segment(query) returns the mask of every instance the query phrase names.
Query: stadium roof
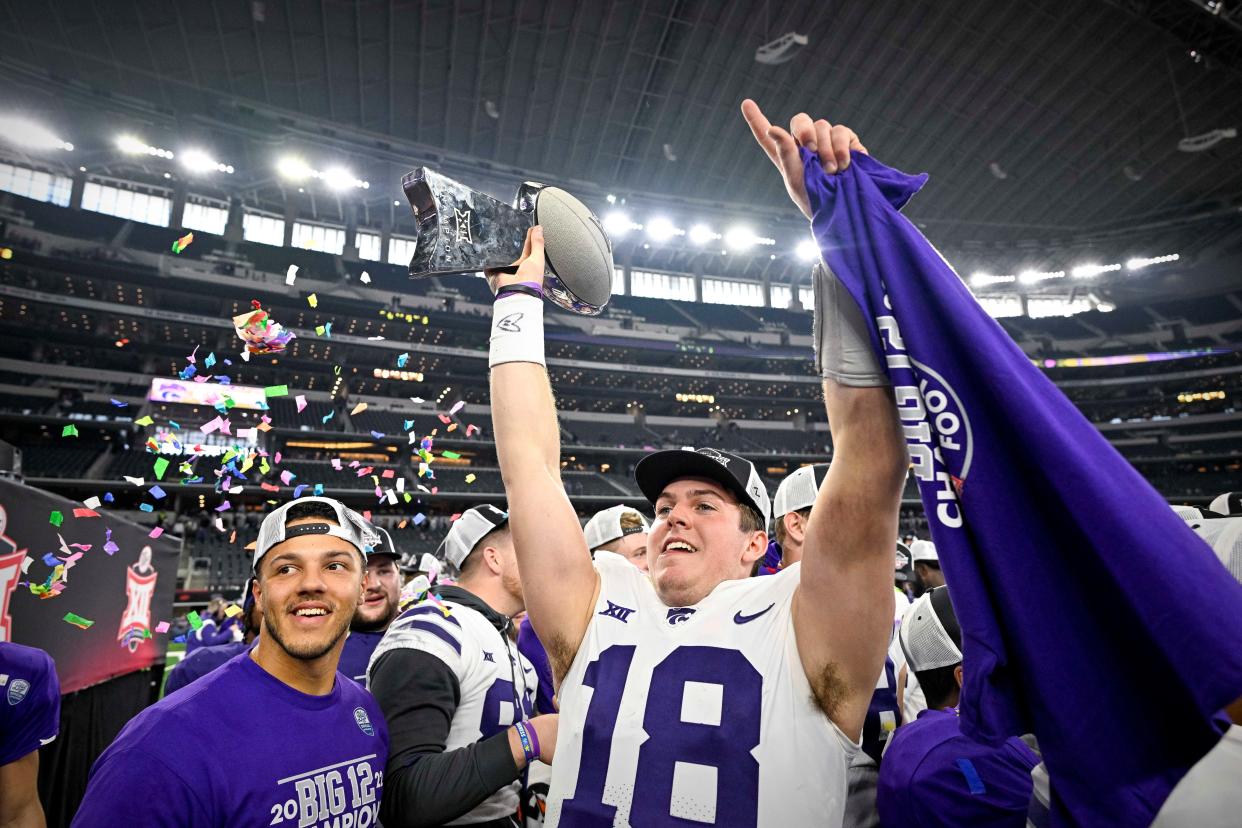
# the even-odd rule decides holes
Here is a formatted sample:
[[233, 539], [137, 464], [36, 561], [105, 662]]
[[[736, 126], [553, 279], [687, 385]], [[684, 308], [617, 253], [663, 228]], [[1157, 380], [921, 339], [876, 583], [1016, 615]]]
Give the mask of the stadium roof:
[[[498, 177], [542, 176], [599, 197], [608, 192], [639, 206], [650, 193], [701, 209], [751, 210], [797, 223], [775, 175], [758, 152], [738, 114], [739, 100], [750, 95], [783, 120], [802, 108], [850, 124], [879, 158], [900, 168], [932, 172], [933, 183], [908, 212], [939, 244], [1011, 244], [1118, 234], [1209, 245], [1237, 235], [1242, 195], [1242, 140], [1226, 138], [1205, 151], [1178, 151], [1179, 140], [1242, 124], [1242, 4], [1174, 0], [995, 3], [972, 0], [832, 2], [815, 1], [687, 0], [681, 2], [476, 0], [456, 3], [315, 0], [49, 2], [34, 4], [0, 1], [0, 87], [25, 93], [10, 97], [68, 119], [88, 100], [99, 107], [128, 107], [154, 124], [218, 131], [221, 154], [238, 167], [238, 182], [257, 191], [273, 185], [270, 154], [291, 136], [355, 152], [358, 176], [385, 184], [361, 196], [364, 210], [381, 212], [391, 207], [397, 176], [415, 162]], [[776, 65], [756, 62], [756, 49], [792, 31], [809, 40]]]

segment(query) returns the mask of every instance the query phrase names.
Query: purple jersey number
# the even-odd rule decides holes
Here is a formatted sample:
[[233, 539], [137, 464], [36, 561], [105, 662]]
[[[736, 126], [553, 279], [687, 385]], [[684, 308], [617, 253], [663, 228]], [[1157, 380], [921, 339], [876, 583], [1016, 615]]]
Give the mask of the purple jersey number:
[[[533, 714], [533, 697], [528, 691], [519, 703], [513, 682], [503, 679], [496, 679], [485, 694], [482, 707], [480, 727], [481, 739], [485, 739], [502, 731], [517, 721], [530, 718]], [[501, 719], [502, 704], [507, 702], [513, 707], [509, 722]]]
[[[717, 770], [716, 814], [729, 819], [729, 824], [745, 828], [757, 823], [759, 767], [750, 751], [759, 744], [760, 719], [753, 713], [762, 706], [762, 676], [739, 651], [709, 646], [682, 646], [675, 650], [653, 669], [642, 728], [650, 736], [640, 748], [633, 790], [642, 794], [633, 796], [629, 820], [634, 825], [689, 825], [701, 823], [672, 816], [673, 777], [677, 761], [713, 767]], [[612, 738], [635, 647], [631, 645], [612, 645], [584, 670], [583, 685], [595, 688], [585, 721], [580, 769], [574, 797], [562, 804], [562, 825], [611, 827], [617, 808], [602, 802]], [[682, 720], [684, 690], [688, 681], [720, 686], [722, 690], [718, 724]]]

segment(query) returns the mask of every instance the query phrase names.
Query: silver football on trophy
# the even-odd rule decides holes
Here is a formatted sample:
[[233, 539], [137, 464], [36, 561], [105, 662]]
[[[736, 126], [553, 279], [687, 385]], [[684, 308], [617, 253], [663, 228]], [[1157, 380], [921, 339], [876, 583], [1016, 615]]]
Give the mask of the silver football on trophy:
[[584, 204], [563, 190], [527, 181], [520, 187], [512, 207], [427, 168], [417, 168], [403, 177], [402, 186], [417, 220], [416, 247], [408, 269], [412, 277], [508, 269], [521, 254], [527, 229], [539, 223], [544, 229], [546, 264], [543, 289], [545, 297], [562, 308], [584, 315], [598, 315], [610, 300], [613, 271], [612, 246], [597, 218]]

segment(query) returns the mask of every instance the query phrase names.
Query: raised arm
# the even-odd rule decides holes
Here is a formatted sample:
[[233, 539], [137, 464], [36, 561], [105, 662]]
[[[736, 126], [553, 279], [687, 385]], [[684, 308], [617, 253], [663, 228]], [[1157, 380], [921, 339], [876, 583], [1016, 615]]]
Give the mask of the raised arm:
[[[566, 673], [586, 632], [599, 584], [578, 518], [564, 490], [560, 477], [560, 442], [555, 403], [543, 357], [543, 299], [518, 292], [498, 299], [494, 307], [491, 348], [491, 405], [497, 452], [508, 502], [511, 526], [528, 614], [535, 631], [546, 649], [557, 681]], [[497, 289], [524, 282], [542, 283], [545, 264], [541, 227], [531, 229], [517, 273], [496, 275]]]
[[[851, 738], [859, 739], [871, 696], [884, 661], [893, 618], [893, 562], [901, 493], [909, 463], [891, 388], [874, 352], [857, 304], [826, 267], [820, 265], [815, 272], [817, 362], [824, 377], [824, 394], [834, 449], [830, 468], [818, 495], [807, 530], [793, 616], [800, 658], [819, 702], [833, 721]], [[799, 113], [787, 131], [771, 125], [753, 101], [743, 103], [743, 113], [756, 139], [781, 173], [792, 201], [811, 219], [798, 145], [817, 153], [826, 172], [835, 173], [849, 168], [849, 150], [866, 151], [852, 131]]]

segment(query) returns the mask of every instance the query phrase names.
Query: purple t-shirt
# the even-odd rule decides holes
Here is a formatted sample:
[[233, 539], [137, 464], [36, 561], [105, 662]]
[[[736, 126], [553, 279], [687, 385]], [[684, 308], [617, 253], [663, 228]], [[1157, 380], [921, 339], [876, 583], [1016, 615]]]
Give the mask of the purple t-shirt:
[[365, 687], [366, 683], [366, 670], [372, 654], [385, 632], [351, 632], [346, 639], [341, 655], [338, 667], [338, 672], [350, 678]]
[[165, 696], [188, 685], [220, 667], [241, 653], [250, 649], [252, 645], [240, 641], [208, 647], [200, 647], [177, 663], [169, 674], [164, 687]]
[[1026, 744], [1014, 736], [996, 748], [979, 743], [961, 733], [959, 717], [953, 710], [923, 710], [916, 721], [896, 730], [879, 771], [877, 806], [882, 828], [930, 828], [986, 825], [995, 828], [1025, 828], [1032, 787], [1031, 771], [1040, 760]]
[[333, 690], [325, 696], [306, 695], [271, 676], [246, 651], [192, 685], [160, 701], [131, 720], [93, 766], [81, 807], [71, 824], [83, 828], [131, 825], [205, 828], [209, 826], [282, 826], [302, 828], [337, 825], [374, 826], [379, 811], [389, 740], [381, 709], [370, 694], [337, 672]]
[[557, 713], [553, 700], [554, 690], [552, 673], [546, 651], [536, 634], [528, 618], [524, 618], [520, 626], [517, 645], [518, 649], [533, 665], [538, 679], [536, 701], [536, 712], [541, 714]]
[[58, 677], [51, 657], [42, 650], [12, 643], [0, 642], [0, 766], [14, 762], [54, 740], [58, 734], [60, 713], [60, 690]]
[[203, 621], [203, 625], [199, 629], [189, 631], [186, 635], [186, 649], [187, 655], [193, 653], [201, 648], [215, 646], [236, 641], [237, 635], [233, 630], [242, 628], [240, 616], [226, 617], [218, 623], [214, 618], [209, 617]]

